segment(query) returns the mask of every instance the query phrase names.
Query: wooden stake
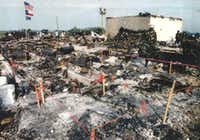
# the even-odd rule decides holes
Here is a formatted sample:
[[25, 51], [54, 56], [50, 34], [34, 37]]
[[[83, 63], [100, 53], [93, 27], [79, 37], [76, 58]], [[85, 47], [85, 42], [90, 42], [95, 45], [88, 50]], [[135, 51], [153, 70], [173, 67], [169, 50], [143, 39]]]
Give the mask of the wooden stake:
[[172, 61], [170, 61], [169, 74], [172, 74]]
[[109, 47], [108, 51], [109, 49], [109, 55], [111, 55], [111, 51], [112, 51]]
[[33, 86], [35, 87], [35, 91], [36, 97], [38, 108], [42, 107], [40, 105], [40, 99], [39, 95], [40, 93], [39, 89], [38, 89], [36, 84]]
[[44, 99], [44, 89], [43, 80], [41, 78], [40, 83], [40, 91], [42, 100], [42, 104], [44, 104], [45, 100]]
[[90, 140], [95, 140], [95, 129], [93, 127], [90, 134]]
[[103, 78], [102, 82], [102, 86], [103, 96], [105, 95], [105, 78]]
[[166, 107], [165, 112], [163, 118], [163, 124], [165, 124], [168, 112], [170, 103], [171, 103], [171, 98], [172, 98], [175, 87], [176, 83], [176, 79], [175, 81], [174, 79], [172, 87], [168, 95], [168, 98]]

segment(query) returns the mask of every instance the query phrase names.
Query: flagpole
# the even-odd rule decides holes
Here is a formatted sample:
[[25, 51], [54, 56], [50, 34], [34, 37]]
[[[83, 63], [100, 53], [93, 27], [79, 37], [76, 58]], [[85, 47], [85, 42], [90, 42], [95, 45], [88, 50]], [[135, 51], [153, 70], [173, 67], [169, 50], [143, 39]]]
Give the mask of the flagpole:
[[27, 40], [27, 28], [28, 24], [27, 23], [27, 18], [26, 11], [25, 0], [24, 2], [24, 6], [25, 10], [24, 8], [25, 12], [25, 18], [24, 16], [25, 23], [25, 27], [24, 25], [25, 29], [24, 27], [25, 33], [25, 40]]
[[[25, 1], [24, 0], [25, 14], [25, 18], [26, 22], [29, 22], [27, 21], [32, 19], [31, 18], [33, 15], [33, 11], [32, 13], [33, 9], [33, 6], [29, 3]], [[27, 25], [26, 24], [27, 28], [26, 30], [25, 28], [25, 33], [26, 35], [25, 34], [27, 41], [29, 38], [28, 28], [29, 30], [28, 26], [29, 27], [28, 23], [26, 23]]]
[[28, 17], [25, 18], [26, 26], [25, 30], [26, 36], [26, 40], [28, 40], [28, 20], [26, 18]]
[[28, 35], [27, 28], [28, 30], [28, 25], [27, 20], [28, 22], [27, 15], [27, 8], [26, 7], [27, 3], [28, 2], [24, 1], [25, 13], [25, 20], [24, 18], [25, 22], [25, 40], [28, 40]]
[[25, 28], [26, 34], [26, 40], [29, 40], [29, 32], [28, 34], [29, 24], [27, 18], [26, 20], [26, 30]]

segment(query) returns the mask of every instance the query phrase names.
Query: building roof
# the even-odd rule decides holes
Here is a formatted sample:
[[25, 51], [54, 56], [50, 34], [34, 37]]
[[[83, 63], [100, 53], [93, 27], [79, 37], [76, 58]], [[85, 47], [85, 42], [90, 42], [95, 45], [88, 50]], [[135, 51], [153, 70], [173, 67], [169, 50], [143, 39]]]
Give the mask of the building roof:
[[122, 18], [135, 17], [154, 17], [157, 18], [155, 17], [160, 18], [169, 18], [173, 20], [178, 20], [182, 21], [182, 18], [174, 17], [168, 17], [160, 15], [153, 15], [149, 13], [139, 13], [138, 15], [134, 16], [127, 16], [113, 17], [107, 17], [107, 19], [118, 18]]

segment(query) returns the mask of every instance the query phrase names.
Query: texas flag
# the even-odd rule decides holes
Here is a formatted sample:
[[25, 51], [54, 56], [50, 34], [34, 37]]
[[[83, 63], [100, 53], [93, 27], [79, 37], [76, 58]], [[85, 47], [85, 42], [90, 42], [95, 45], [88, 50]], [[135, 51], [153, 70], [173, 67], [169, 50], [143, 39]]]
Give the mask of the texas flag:
[[31, 20], [31, 18], [33, 15], [33, 6], [28, 3], [29, 2], [24, 1], [25, 10], [26, 20]]

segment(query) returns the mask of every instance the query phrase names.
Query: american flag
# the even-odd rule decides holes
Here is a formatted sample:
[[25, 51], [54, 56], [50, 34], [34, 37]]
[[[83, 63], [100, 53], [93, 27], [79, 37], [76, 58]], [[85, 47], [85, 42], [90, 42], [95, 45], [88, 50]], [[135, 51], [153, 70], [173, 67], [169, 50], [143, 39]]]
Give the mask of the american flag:
[[29, 2], [24, 1], [25, 10], [26, 20], [31, 20], [31, 18], [33, 15], [33, 6], [28, 3]]

